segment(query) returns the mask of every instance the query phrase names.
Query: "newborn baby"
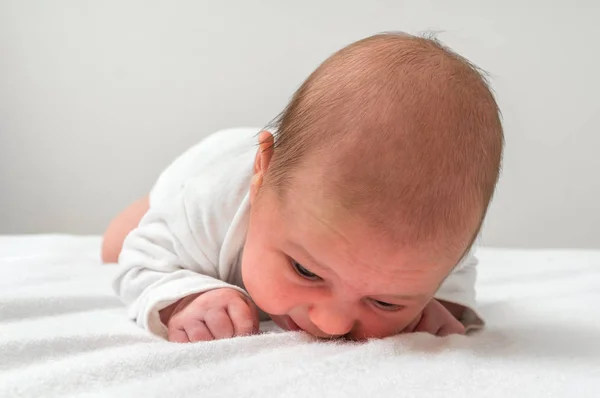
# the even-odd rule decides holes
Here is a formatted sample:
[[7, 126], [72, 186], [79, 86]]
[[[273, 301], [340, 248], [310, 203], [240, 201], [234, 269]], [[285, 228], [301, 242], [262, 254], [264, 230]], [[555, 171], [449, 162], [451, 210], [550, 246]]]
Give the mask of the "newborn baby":
[[150, 332], [176, 342], [196, 342], [258, 333], [260, 319], [271, 319], [284, 330], [304, 331], [318, 337], [360, 340], [410, 332], [426, 332], [444, 337], [483, 324], [475, 309], [475, 258], [470, 254], [498, 180], [504, 137], [498, 107], [484, 80], [474, 65], [432, 40], [401, 34], [380, 34], [351, 44], [331, 56], [311, 74], [294, 95], [287, 107], [269, 129], [234, 129], [217, 132], [187, 151], [162, 173], [150, 194], [116, 218], [106, 232], [103, 251], [105, 262], [119, 261], [120, 272], [113, 286], [128, 308], [130, 317]]

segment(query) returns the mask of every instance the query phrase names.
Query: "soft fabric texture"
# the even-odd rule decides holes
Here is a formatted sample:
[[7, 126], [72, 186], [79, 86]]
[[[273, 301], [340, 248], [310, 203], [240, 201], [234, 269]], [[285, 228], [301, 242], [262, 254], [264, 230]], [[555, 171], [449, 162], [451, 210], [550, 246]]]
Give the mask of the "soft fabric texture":
[[[480, 260], [477, 287], [481, 311], [487, 322], [486, 328], [470, 335], [439, 338], [424, 334], [402, 335], [364, 343], [321, 342], [301, 332], [272, 332], [250, 337], [186, 345], [170, 343], [149, 334], [127, 319], [126, 310], [112, 292], [110, 284], [118, 270], [118, 265], [100, 265], [100, 238], [94, 237], [45, 236], [0, 237], [0, 397], [365, 397], [600, 397], [600, 251], [480, 249], [476, 254]], [[267, 322], [262, 328], [277, 329]]]
[[[154, 334], [166, 338], [167, 330], [159, 317], [159, 311], [186, 296], [228, 286], [245, 293], [241, 275], [241, 258], [249, 217], [249, 190], [254, 160], [258, 146], [258, 128], [238, 128], [219, 131], [189, 149], [179, 157], [162, 173], [150, 194], [150, 209], [141, 221], [139, 227], [130, 233], [125, 240], [119, 260], [121, 272], [114, 283], [114, 289], [129, 309], [129, 316], [142, 327]], [[467, 328], [478, 327], [482, 322], [475, 308], [476, 259], [469, 252], [443, 283], [435, 297], [439, 299], [460, 304], [466, 308], [462, 320]]]

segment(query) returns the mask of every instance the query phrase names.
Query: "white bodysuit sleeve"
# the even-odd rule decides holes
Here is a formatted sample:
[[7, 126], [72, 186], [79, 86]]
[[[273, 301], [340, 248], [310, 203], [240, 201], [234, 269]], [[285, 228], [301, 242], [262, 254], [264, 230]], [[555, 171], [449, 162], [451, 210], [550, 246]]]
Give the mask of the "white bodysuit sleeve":
[[182, 298], [189, 295], [219, 288], [229, 287], [246, 294], [244, 290], [226, 282], [231, 265], [224, 265], [219, 261], [220, 243], [213, 238], [216, 234], [212, 226], [219, 224], [199, 204], [194, 187], [186, 186], [174, 197], [152, 207], [133, 231], [125, 239], [119, 259], [120, 273], [114, 281], [113, 287], [121, 299], [128, 307], [128, 313], [141, 327], [158, 336], [167, 338], [167, 328], [160, 320], [159, 311]]
[[479, 314], [476, 308], [475, 285], [477, 273], [476, 268], [478, 261], [471, 251], [469, 251], [445, 280], [438, 290], [435, 296], [436, 299], [458, 304], [465, 308], [461, 321], [467, 331], [480, 328], [484, 325], [483, 319]]

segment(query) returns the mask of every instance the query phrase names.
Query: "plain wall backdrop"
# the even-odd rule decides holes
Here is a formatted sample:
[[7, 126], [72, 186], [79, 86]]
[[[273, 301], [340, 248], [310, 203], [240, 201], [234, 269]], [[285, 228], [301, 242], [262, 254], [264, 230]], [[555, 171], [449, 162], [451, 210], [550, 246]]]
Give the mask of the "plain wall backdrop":
[[0, 0], [0, 233], [100, 233], [113, 216], [136, 197], [146, 194], [160, 171], [179, 153], [206, 135], [220, 128], [239, 126], [263, 126], [282, 110], [292, 93], [315, 67], [334, 51], [355, 40], [382, 31], [401, 30], [413, 33], [437, 30], [439, 39], [487, 71], [503, 112], [507, 144], [503, 175], [483, 232], [483, 243], [495, 246], [600, 248], [600, 127], [600, 44], [600, 1], [478, 1], [474, 0], [434, 1], [353, 1], [331, 0], [292, 2], [282, 1]]

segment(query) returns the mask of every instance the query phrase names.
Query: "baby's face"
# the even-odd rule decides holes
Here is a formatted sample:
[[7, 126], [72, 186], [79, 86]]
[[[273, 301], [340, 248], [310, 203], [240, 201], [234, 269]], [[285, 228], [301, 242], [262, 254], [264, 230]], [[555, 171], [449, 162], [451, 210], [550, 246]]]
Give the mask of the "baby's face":
[[[397, 247], [379, 236], [359, 220], [341, 219], [335, 223], [331, 222], [307, 192], [283, 205], [274, 191], [267, 189], [253, 200], [251, 218], [243, 256], [242, 271], [245, 287], [255, 303], [281, 327], [287, 330], [303, 330], [319, 337], [329, 338], [342, 336], [357, 340], [390, 336], [403, 330], [419, 313], [432, 297], [456, 261], [432, 257], [431, 251]], [[457, 261], [462, 253], [456, 253]]]

